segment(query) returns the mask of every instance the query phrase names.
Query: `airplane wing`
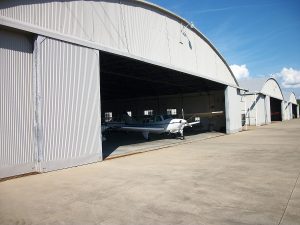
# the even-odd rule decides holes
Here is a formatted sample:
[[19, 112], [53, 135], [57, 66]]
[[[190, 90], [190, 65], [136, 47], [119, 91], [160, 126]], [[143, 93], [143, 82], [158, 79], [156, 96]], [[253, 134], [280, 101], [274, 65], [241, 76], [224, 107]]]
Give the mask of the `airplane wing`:
[[119, 129], [119, 130], [128, 131], [138, 132], [142, 132], [143, 137], [147, 140], [149, 140], [149, 133], [157, 133], [159, 134], [165, 132], [165, 129], [161, 127], [142, 127], [128, 126], [124, 126], [120, 128]]
[[120, 127], [119, 130], [129, 131], [144, 132], [161, 132], [165, 131], [165, 129], [161, 127], [143, 127], [127, 126], [122, 126], [124, 127]]
[[200, 121], [197, 121], [193, 122], [188, 123], [191, 125], [200, 124]]
[[191, 127], [196, 124], [200, 124], [200, 121], [194, 121], [196, 122], [191, 122], [186, 124], [185, 126], [187, 126]]

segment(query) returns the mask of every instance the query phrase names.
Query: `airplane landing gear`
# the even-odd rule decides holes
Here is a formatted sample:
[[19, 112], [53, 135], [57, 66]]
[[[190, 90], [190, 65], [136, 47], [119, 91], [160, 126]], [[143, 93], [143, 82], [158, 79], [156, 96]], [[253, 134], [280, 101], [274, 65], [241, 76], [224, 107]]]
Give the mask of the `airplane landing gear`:
[[183, 133], [183, 129], [181, 130], [180, 130], [179, 134], [180, 132], [180, 136], [181, 140], [184, 140], [185, 138]]
[[149, 131], [145, 131], [143, 132], [142, 133], [143, 137], [148, 141], [150, 140], [149, 133]]

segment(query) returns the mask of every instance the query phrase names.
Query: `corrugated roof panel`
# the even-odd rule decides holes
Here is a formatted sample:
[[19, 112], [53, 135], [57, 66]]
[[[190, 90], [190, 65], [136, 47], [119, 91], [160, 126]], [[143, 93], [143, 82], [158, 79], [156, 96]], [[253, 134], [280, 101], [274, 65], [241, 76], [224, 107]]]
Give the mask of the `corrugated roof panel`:
[[249, 79], [240, 79], [239, 81], [240, 87], [241, 87], [250, 91], [251, 92], [261, 92], [262, 89], [264, 85], [268, 79], [269, 78], [253, 78]]
[[[196, 29], [189, 26], [186, 21], [168, 11], [154, 5], [140, 1], [29, 1], [25, 1], [11, 0], [11, 1], [0, 1], [0, 17], [5, 20], [4, 25], [7, 23], [15, 27], [47, 36], [93, 48], [95, 48], [127, 56], [151, 63], [198, 76], [221, 83], [233, 86], [237, 85], [235, 78], [232, 74], [230, 69], [223, 58], [209, 41]], [[203, 63], [199, 64], [197, 58], [203, 50], [208, 56], [205, 60], [205, 69], [199, 68]], [[200, 50], [196, 46], [208, 46]], [[224, 66], [219, 65], [221, 62]]]

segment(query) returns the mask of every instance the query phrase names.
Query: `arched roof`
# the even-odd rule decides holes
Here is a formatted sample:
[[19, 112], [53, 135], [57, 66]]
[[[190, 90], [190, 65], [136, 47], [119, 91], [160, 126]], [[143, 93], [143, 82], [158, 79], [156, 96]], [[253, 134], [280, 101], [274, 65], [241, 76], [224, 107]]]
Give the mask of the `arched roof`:
[[283, 91], [283, 93], [284, 101], [289, 102], [290, 101], [290, 97], [291, 93], [289, 92]]
[[187, 21], [175, 14], [154, 4], [143, 1], [123, 0], [119, 1], [115, 0], [103, 0], [87, 1], [69, 0], [65, 1], [45, 0], [30, 0], [24, 1], [20, 0], [0, 1], [0, 24], [7, 26], [82, 45], [88, 47], [123, 55], [143, 61], [173, 69], [228, 85], [237, 87], [238, 83], [228, 65], [222, 56], [205, 36], [197, 29], [191, 26]]
[[250, 79], [243, 79], [239, 82], [241, 87], [248, 90], [252, 93], [260, 93], [275, 98], [282, 100], [284, 99], [284, 96], [281, 89], [279, 84], [276, 80], [275, 78], [252, 78]]
[[295, 105], [299, 104], [297, 103], [297, 99], [295, 93], [291, 92], [290, 94], [289, 101], [290, 102], [293, 104], [297, 104]]
[[297, 102], [296, 95], [292, 92], [285, 92], [284, 90], [283, 94], [284, 98], [285, 101], [293, 104], [298, 104]]

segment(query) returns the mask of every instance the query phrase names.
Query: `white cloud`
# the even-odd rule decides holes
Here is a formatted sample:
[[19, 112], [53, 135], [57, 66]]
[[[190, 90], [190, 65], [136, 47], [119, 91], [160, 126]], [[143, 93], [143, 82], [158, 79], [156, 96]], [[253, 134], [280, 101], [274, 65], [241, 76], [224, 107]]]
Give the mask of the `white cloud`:
[[300, 70], [295, 70], [292, 68], [283, 68], [280, 73], [279, 75], [282, 80], [282, 85], [286, 88], [299, 88], [300, 86]]
[[245, 64], [241, 65], [232, 64], [234, 65], [230, 65], [230, 67], [233, 73], [237, 79], [248, 78], [249, 76], [249, 71]]

